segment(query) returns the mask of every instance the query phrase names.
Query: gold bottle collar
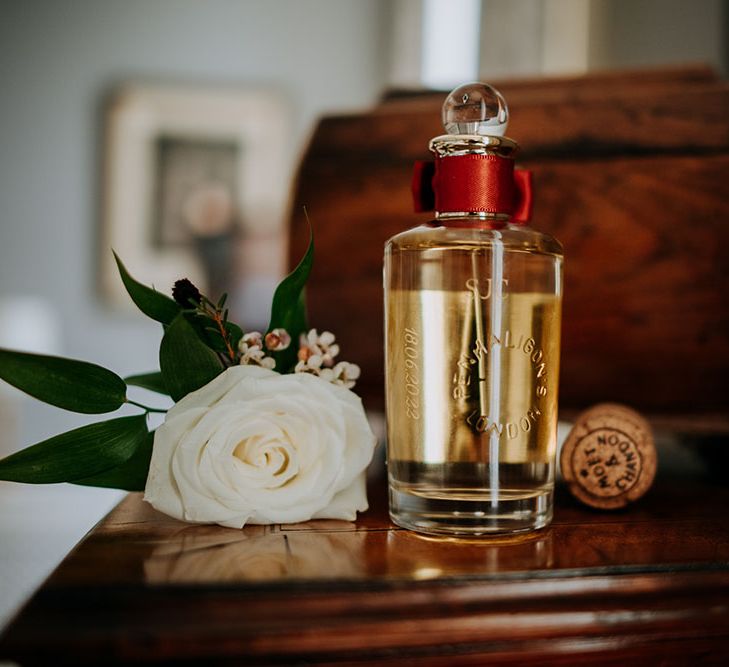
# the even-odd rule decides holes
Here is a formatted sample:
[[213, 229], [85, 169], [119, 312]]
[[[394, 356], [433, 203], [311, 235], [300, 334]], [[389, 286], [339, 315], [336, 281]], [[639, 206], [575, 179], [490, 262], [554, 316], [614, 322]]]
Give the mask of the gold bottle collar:
[[494, 154], [508, 158], [513, 158], [519, 148], [517, 142], [507, 137], [483, 135], [440, 135], [430, 140], [429, 149], [439, 157], [446, 157], [469, 154]]

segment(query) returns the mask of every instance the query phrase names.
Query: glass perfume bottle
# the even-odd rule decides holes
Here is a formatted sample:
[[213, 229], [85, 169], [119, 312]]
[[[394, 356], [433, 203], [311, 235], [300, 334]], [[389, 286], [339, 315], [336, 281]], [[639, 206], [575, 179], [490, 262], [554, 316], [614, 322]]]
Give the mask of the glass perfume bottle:
[[425, 533], [449, 535], [486, 535], [530, 531], [546, 526], [552, 518], [556, 439], [562, 284], [562, 248], [558, 241], [525, 225], [531, 205], [530, 174], [513, 169], [517, 143], [504, 136], [508, 118], [507, 104], [497, 90], [483, 84], [469, 84], [453, 90], [443, 105], [443, 120], [447, 134], [430, 140], [434, 163], [417, 163], [413, 186], [417, 210], [435, 209], [434, 220], [394, 236], [386, 243], [384, 264], [386, 361], [387, 449], [391, 519], [399, 526]]

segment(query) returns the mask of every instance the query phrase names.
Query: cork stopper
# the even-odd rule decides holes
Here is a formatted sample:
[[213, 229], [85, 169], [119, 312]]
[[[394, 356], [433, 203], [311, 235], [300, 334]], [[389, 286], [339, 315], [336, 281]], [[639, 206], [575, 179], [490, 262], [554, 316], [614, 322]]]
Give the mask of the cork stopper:
[[616, 404], [604, 403], [592, 407], [579, 415], [562, 448], [560, 460], [562, 474], [573, 495], [586, 504], [599, 509], [616, 509], [624, 507], [642, 497], [651, 486], [656, 473], [657, 455], [650, 425], [641, 415], [628, 407]]

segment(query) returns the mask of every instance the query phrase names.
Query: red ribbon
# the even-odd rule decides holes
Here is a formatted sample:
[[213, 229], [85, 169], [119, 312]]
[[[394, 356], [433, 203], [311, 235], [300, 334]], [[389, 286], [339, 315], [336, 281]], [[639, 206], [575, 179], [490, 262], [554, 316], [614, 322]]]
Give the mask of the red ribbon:
[[416, 161], [412, 184], [415, 211], [462, 212], [481, 212], [497, 214], [509, 214], [513, 222], [526, 223], [531, 216], [532, 202], [532, 172], [514, 168], [513, 160], [494, 155], [469, 155], [438, 158], [434, 161]]

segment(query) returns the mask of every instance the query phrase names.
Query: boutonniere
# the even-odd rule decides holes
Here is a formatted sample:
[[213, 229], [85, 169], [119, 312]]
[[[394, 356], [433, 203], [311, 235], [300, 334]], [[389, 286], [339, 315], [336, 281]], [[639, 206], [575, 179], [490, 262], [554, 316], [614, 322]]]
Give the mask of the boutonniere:
[[[67, 432], [31, 446], [0, 461], [0, 480], [40, 484], [64, 482], [145, 492], [145, 499], [159, 510], [180, 520], [241, 528], [247, 523], [292, 523], [317, 518], [354, 520], [356, 513], [366, 510], [365, 472], [377, 444], [358, 396], [352, 390], [359, 375], [359, 367], [341, 360], [334, 334], [308, 328], [303, 290], [313, 264], [313, 237], [301, 262], [276, 288], [267, 332], [247, 331], [229, 320], [225, 294], [217, 302], [207, 298], [188, 280], [177, 281], [170, 297], [135, 280], [115, 255], [121, 278], [137, 308], [163, 326], [159, 355], [160, 371], [122, 378], [113, 371], [82, 361], [0, 349], [0, 377], [31, 396], [62, 409], [88, 414], [112, 413], [129, 404], [140, 410], [139, 414], [108, 419]], [[167, 411], [149, 407], [134, 399], [134, 386], [170, 396], [175, 404]], [[152, 412], [166, 412], [164, 423], [152, 432], [148, 430], [147, 417]]]

